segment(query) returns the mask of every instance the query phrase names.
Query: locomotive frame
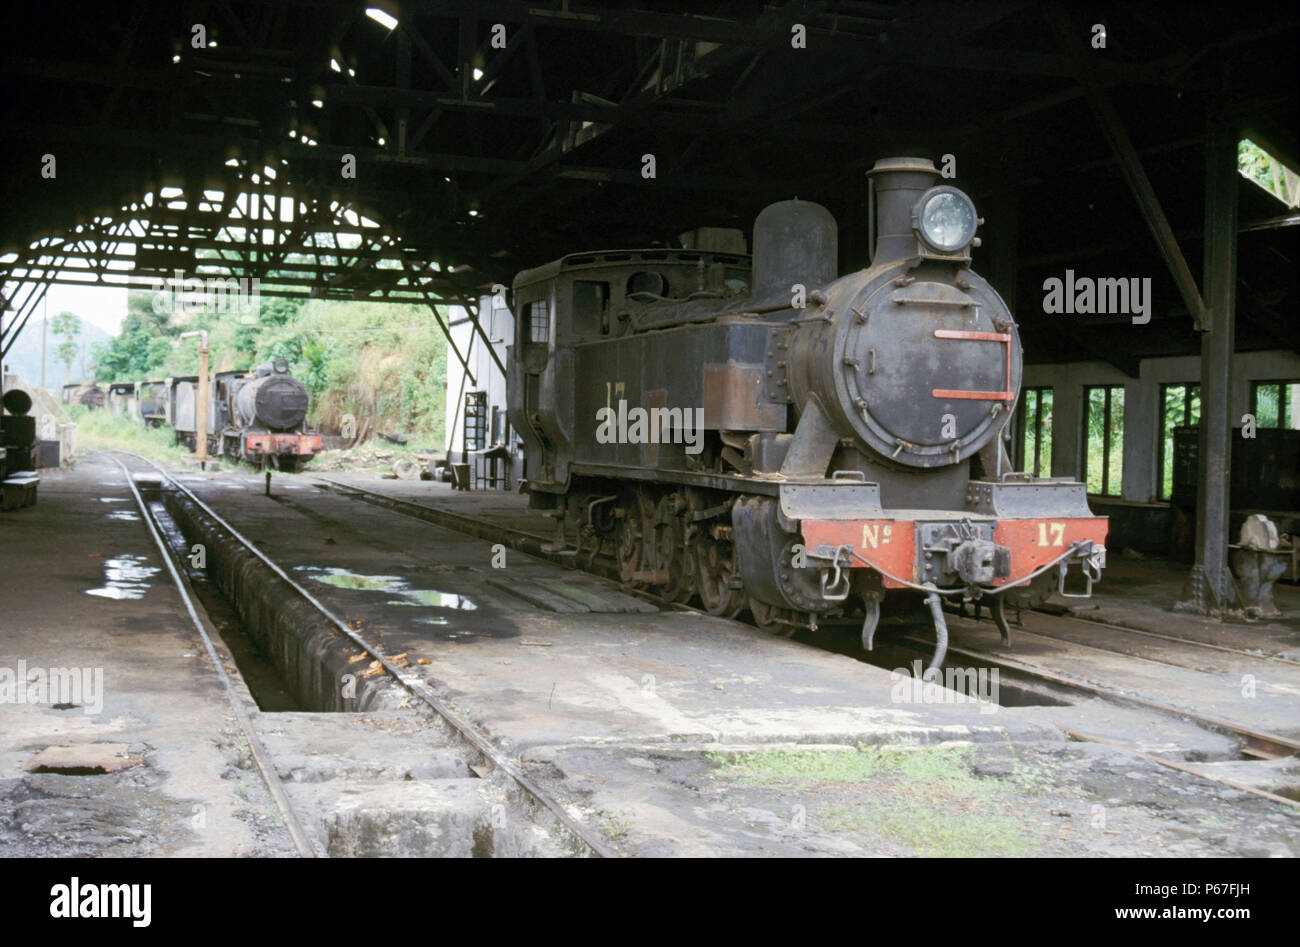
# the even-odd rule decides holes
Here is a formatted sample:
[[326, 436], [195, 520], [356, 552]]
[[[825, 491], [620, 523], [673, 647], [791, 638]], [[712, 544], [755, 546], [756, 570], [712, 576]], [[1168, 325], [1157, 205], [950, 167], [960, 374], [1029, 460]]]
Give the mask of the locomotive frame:
[[[660, 249], [579, 253], [519, 274], [512, 285], [517, 334], [508, 354], [509, 420], [526, 442], [526, 484], [532, 508], [549, 510], [557, 521], [557, 549], [575, 532], [577, 553], [612, 543], [624, 582], [681, 603], [698, 594], [708, 612], [733, 617], [747, 608], [758, 624], [782, 635], [831, 623], [860, 622], [863, 644], [870, 650], [884, 604], [928, 610], [938, 642], [925, 676], [936, 675], [948, 645], [942, 598], [987, 602], [1004, 641], [1010, 643], [1004, 603], [1031, 604], [1053, 592], [1087, 596], [1105, 565], [1106, 518], [1091, 515], [1082, 482], [1013, 472], [1003, 443], [1019, 395], [1022, 355], [1013, 316], [994, 289], [970, 268], [979, 220], [969, 196], [945, 183], [927, 158], [879, 160], [871, 173], [873, 254], [869, 267], [837, 278], [837, 228], [821, 206], [796, 200], [770, 205], [754, 222], [753, 256], [704, 250]], [[612, 444], [596, 427], [616, 413], [627, 436]], [[653, 423], [625, 429], [628, 403]], [[1066, 590], [1070, 573], [1082, 574], [1082, 592]], [[703, 436], [689, 428], [692, 416], [702, 420]]]

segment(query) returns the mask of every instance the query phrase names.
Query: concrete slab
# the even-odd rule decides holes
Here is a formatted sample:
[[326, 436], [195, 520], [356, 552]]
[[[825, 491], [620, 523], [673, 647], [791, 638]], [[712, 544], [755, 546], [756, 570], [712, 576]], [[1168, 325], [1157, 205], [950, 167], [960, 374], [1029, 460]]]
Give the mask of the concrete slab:
[[[176, 592], [165, 580], [159, 556], [139, 518], [114, 515], [135, 510], [119, 468], [101, 459], [79, 461], [74, 469], [46, 473], [38, 506], [3, 515], [5, 558], [0, 574], [0, 670], [29, 684], [0, 704], [0, 855], [283, 855], [294, 851], [287, 835], [267, 815], [274, 806], [257, 781], [237, 779], [247, 761], [230, 707]], [[107, 744], [125, 744], [141, 765], [100, 775], [66, 776], [28, 773], [25, 765], [38, 750], [63, 745], [80, 752]]]
[[69, 775], [82, 775], [112, 773], [136, 764], [138, 760], [131, 757], [127, 743], [97, 743], [74, 746], [52, 746], [40, 751], [28, 761], [26, 768], [28, 772], [43, 773], [59, 773]]

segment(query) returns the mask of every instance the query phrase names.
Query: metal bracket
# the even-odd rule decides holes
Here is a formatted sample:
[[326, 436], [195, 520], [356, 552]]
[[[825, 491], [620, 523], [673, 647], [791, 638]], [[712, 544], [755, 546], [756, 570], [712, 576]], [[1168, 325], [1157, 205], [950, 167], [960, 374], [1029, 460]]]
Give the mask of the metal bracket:
[[[847, 570], [852, 564], [853, 548], [852, 544], [841, 544], [829, 557], [810, 553], [806, 554], [811, 558], [830, 559], [830, 568], [822, 567], [820, 575], [821, 596], [828, 601], [842, 601], [847, 598], [850, 590], [850, 576]], [[847, 557], [841, 568], [841, 555]], [[823, 547], [818, 547], [819, 554]]]

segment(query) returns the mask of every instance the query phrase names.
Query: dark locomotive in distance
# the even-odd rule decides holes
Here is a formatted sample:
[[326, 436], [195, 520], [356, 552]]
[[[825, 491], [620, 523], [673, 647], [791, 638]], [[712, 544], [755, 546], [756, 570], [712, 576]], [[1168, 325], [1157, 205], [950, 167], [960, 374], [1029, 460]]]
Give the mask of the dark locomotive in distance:
[[[305, 424], [309, 403], [309, 395], [304, 385], [290, 374], [287, 360], [277, 358], [266, 362], [251, 371], [227, 371], [213, 374], [208, 408], [207, 431], [209, 453], [284, 471], [295, 471], [323, 448], [321, 434], [307, 432]], [[171, 379], [170, 402], [171, 423], [177, 440], [193, 449], [196, 445], [197, 378]]]
[[1087, 596], [1104, 566], [1107, 519], [1091, 515], [1083, 484], [1067, 478], [1040, 478], [1012, 471], [1004, 443], [1019, 391], [1023, 358], [1016, 325], [1004, 301], [970, 266], [979, 218], [967, 194], [939, 182], [934, 164], [924, 158], [878, 160], [873, 170], [873, 256], [869, 267], [837, 278], [837, 226], [828, 211], [813, 202], [788, 201], [768, 206], [755, 221], [752, 254], [669, 249], [574, 254], [517, 275], [513, 287], [517, 339], [509, 354], [509, 420], [526, 442], [526, 476], [532, 507], [551, 510], [582, 551], [605, 541], [617, 550], [623, 581], [683, 602], [698, 594], [708, 612], [731, 617], [748, 608], [758, 624], [782, 633], [852, 620], [870, 649], [883, 604], [929, 608], [939, 642], [927, 676], [942, 664], [947, 637], [941, 596], [984, 601], [1008, 642], [1004, 604], [1040, 601], [1054, 590]]

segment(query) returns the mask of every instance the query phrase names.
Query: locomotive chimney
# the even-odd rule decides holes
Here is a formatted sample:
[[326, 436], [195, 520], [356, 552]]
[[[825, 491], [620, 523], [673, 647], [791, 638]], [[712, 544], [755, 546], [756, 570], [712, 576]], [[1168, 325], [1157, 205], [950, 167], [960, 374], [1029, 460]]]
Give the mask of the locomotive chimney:
[[753, 289], [750, 298], [756, 302], [775, 296], [790, 297], [792, 284], [802, 284], [808, 291], [832, 281], [837, 277], [838, 261], [837, 226], [833, 216], [822, 205], [798, 199], [773, 203], [761, 211], [755, 221], [753, 235]]
[[875, 215], [875, 246], [871, 261], [872, 265], [891, 262], [916, 255], [916, 238], [912, 227], [911, 212], [921, 194], [934, 185], [938, 177], [938, 171], [930, 159], [911, 157], [878, 159], [869, 174], [874, 187]]

